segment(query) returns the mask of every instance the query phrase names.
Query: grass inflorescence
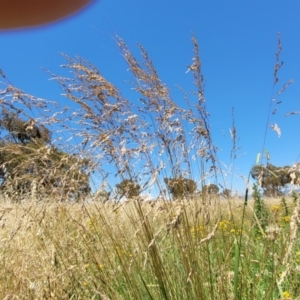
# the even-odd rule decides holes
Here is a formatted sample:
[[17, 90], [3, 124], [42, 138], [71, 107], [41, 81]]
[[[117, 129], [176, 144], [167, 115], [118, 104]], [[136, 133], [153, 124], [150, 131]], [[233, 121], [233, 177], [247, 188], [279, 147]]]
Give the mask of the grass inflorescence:
[[[63, 55], [67, 62], [63, 67], [71, 72], [71, 77], [51, 75], [62, 87], [65, 97], [77, 105], [75, 110], [30, 95], [12, 86], [0, 69], [4, 87], [1, 93], [1, 108], [0, 127], [7, 135], [0, 137], [0, 167], [1, 189], [0, 223], [1, 237], [0, 299], [7, 299], [241, 299], [297, 299], [299, 295], [300, 254], [299, 231], [300, 199], [296, 193], [278, 198], [266, 198], [260, 192], [273, 177], [279, 178], [284, 170], [288, 172], [285, 180], [298, 181], [298, 167], [278, 169], [262, 165], [259, 159], [256, 170], [257, 182], [250, 198], [248, 185], [244, 198], [233, 196], [232, 185], [225, 181], [228, 177], [218, 158], [218, 149], [213, 141], [204, 90], [204, 83], [197, 39], [192, 38], [194, 54], [187, 73], [192, 76], [195, 89], [188, 95], [183, 91], [184, 104], [180, 105], [172, 98], [170, 90], [160, 79], [146, 50], [140, 45], [141, 63], [134, 57], [123, 39], [116, 37], [116, 42], [131, 71], [133, 89], [139, 96], [139, 101], [133, 102], [125, 98], [117, 87], [106, 79], [97, 68], [82, 58]], [[230, 155], [232, 175], [237, 155], [237, 131], [232, 108], [232, 150]], [[278, 72], [282, 65], [279, 58], [282, 49], [279, 35], [274, 76], [274, 87], [278, 81]], [[144, 192], [153, 196], [151, 201], [145, 201]], [[281, 129], [276, 124], [270, 127], [279, 134]], [[268, 195], [275, 191], [269, 188]]]
[[[297, 240], [296, 220], [299, 215], [299, 206], [292, 203], [291, 199], [286, 200], [291, 212], [292, 224], [282, 222], [281, 217], [286, 215], [279, 201], [270, 203], [266, 202], [266, 209], [270, 211], [268, 227], [264, 231], [264, 235], [258, 235], [256, 229], [259, 218], [253, 220], [254, 201], [250, 200], [245, 212], [244, 225], [241, 229], [241, 213], [240, 200], [232, 200], [232, 214], [224, 214], [221, 218], [212, 206], [210, 212], [211, 222], [205, 224], [201, 213], [195, 216], [195, 208], [200, 200], [168, 202], [158, 201], [154, 204], [137, 200], [119, 205], [108, 203], [73, 204], [69, 203], [39, 204], [34, 203], [21, 205], [7, 204], [1, 207], [1, 223], [2, 230], [1, 249], [0, 298], [10, 297], [44, 299], [80, 299], [84, 298], [107, 299], [232, 299], [237, 298], [234, 292], [242, 299], [277, 299], [283, 295], [299, 295], [299, 288], [297, 284], [299, 277], [299, 240]], [[238, 286], [235, 292], [234, 286], [237, 241], [241, 235], [242, 242], [240, 256]]]

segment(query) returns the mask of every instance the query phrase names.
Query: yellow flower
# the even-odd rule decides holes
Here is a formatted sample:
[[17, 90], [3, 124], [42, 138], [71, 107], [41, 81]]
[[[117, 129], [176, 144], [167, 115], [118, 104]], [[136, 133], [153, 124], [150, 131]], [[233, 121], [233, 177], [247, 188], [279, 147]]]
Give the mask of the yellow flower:
[[219, 229], [224, 231], [228, 229], [229, 231], [229, 227], [233, 224], [229, 221], [227, 220], [223, 220], [219, 222]]
[[130, 253], [129, 253], [124, 249], [117, 246], [116, 245], [115, 249], [118, 254], [119, 255], [123, 255], [130, 256], [131, 258], [132, 254]]
[[284, 216], [283, 218], [282, 216], [282, 221], [286, 223], [289, 223], [291, 219], [290, 216]]
[[190, 231], [193, 238], [197, 237], [196, 236], [196, 235], [200, 235], [200, 237], [204, 236], [205, 235], [204, 228], [203, 226], [199, 225], [200, 226], [196, 226], [192, 227]]
[[96, 231], [96, 227], [95, 229], [97, 223], [97, 219], [94, 217], [90, 218], [86, 221], [87, 228], [92, 231], [94, 232]]
[[281, 208], [280, 205], [274, 205], [269, 209], [273, 212], [277, 212], [280, 211]]
[[233, 228], [230, 230], [230, 233], [239, 235], [240, 233], [241, 235], [242, 231], [241, 229]]
[[292, 299], [292, 296], [288, 291], [284, 291], [283, 294], [283, 299], [289, 300], [287, 299]]

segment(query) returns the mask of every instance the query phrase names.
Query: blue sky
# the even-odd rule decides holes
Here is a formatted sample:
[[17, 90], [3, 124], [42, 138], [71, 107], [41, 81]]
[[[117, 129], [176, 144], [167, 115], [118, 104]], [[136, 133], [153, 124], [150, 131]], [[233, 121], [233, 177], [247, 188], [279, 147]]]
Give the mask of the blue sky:
[[[140, 54], [135, 44], [140, 43], [145, 47], [155, 66], [161, 79], [169, 86], [174, 94], [174, 101], [180, 104], [181, 100], [175, 84], [181, 85], [188, 92], [192, 87], [193, 75], [185, 73], [193, 55], [191, 39], [193, 32], [199, 43], [206, 89], [207, 108], [211, 115], [210, 124], [215, 144], [220, 148], [219, 158], [227, 164], [229, 160], [231, 145], [229, 130], [231, 126], [231, 109], [235, 108], [235, 123], [239, 138], [240, 156], [236, 162], [237, 174], [247, 175], [259, 152], [262, 148], [270, 101], [274, 95], [277, 101], [282, 101], [276, 114], [271, 116], [270, 122], [275, 123], [281, 128], [282, 134], [279, 139], [274, 131], [268, 131], [265, 148], [271, 153], [271, 163], [278, 165], [290, 165], [296, 161], [300, 153], [300, 144], [298, 136], [300, 121], [300, 115], [284, 117], [289, 111], [300, 111], [300, 33], [300, 2], [296, 0], [205, 0], [151, 0], [95, 0], [94, 4], [72, 17], [54, 24], [33, 29], [1, 32], [0, 67], [13, 84], [31, 94], [64, 104], [67, 100], [60, 96], [61, 90], [58, 84], [49, 80], [49, 75], [40, 69], [45, 68], [56, 74], [65, 74], [60, 65], [66, 62], [58, 53], [62, 52], [72, 57], [79, 55], [96, 65], [106, 78], [120, 88], [125, 97], [133, 97], [137, 100], [138, 96], [131, 93], [129, 85], [124, 81], [131, 78], [127, 66], [118, 49], [114, 39], [115, 33], [123, 38], [135, 55]], [[281, 33], [282, 52], [281, 59], [285, 63], [279, 72], [279, 82], [273, 90], [273, 76], [278, 32]], [[291, 78], [295, 81], [280, 97], [275, 93]]]

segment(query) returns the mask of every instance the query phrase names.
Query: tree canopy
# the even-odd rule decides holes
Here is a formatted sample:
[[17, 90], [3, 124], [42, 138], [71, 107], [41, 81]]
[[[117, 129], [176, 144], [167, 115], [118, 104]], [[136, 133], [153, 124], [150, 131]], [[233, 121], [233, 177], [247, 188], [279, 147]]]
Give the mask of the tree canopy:
[[16, 143], [20, 143], [25, 144], [31, 141], [35, 141], [39, 140], [45, 143], [51, 143], [51, 133], [45, 126], [41, 125], [36, 125], [34, 120], [25, 121], [20, 118], [17, 114], [9, 111], [3, 108], [1, 115], [0, 122], [0, 129], [9, 133], [4, 139], [11, 142]]
[[120, 198], [121, 198], [124, 196], [126, 196], [128, 198], [132, 198], [136, 197], [140, 195], [141, 189], [140, 185], [133, 180], [131, 179], [124, 179], [122, 182], [116, 185], [117, 192]]
[[278, 167], [269, 163], [265, 166], [261, 165], [255, 165], [251, 170], [251, 175], [253, 179], [257, 180], [258, 184], [263, 188], [263, 193], [265, 196], [272, 197], [281, 196], [283, 195], [282, 188], [289, 184], [298, 183], [300, 176], [300, 174], [298, 170], [290, 166]]
[[221, 195], [227, 199], [230, 199], [232, 196], [232, 191], [229, 189], [225, 188], [222, 192]]
[[174, 198], [181, 198], [188, 195], [191, 195], [196, 191], [197, 187], [196, 183], [192, 179], [182, 178], [165, 178], [164, 180], [166, 185], [169, 192], [172, 196]]
[[51, 140], [51, 132], [46, 127], [31, 120], [27, 121], [23, 120], [15, 113], [10, 112], [6, 110], [2, 110], [0, 121], [0, 127], [2, 135], [0, 139], [0, 170], [1, 192], [7, 194], [11, 197], [15, 196], [18, 197], [22, 194], [32, 193], [34, 189], [45, 195], [54, 195], [68, 198], [76, 198], [87, 195], [90, 191], [89, 182], [89, 176], [87, 172], [88, 161], [76, 155], [71, 155], [62, 151], [50, 144]]
[[215, 184], [210, 184], [203, 186], [202, 191], [203, 192], [206, 194], [213, 195], [217, 195], [219, 191], [219, 187]]

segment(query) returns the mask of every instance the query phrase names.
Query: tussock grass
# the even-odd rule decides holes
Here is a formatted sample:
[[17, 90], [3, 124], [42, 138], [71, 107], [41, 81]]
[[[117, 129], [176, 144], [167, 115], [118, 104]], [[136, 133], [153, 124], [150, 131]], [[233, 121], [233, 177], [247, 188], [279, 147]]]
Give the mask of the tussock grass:
[[296, 237], [295, 222], [299, 215], [299, 202], [295, 205], [291, 198], [286, 201], [292, 213], [287, 217], [279, 200], [275, 205], [273, 200], [266, 204], [270, 212], [269, 223], [265, 236], [258, 235], [254, 229], [258, 220], [253, 219], [254, 204], [251, 200], [245, 211], [245, 223], [242, 233], [240, 229], [243, 201], [231, 198], [231, 214], [227, 212], [228, 202], [220, 201], [206, 211], [196, 209], [202, 206], [200, 198], [188, 201], [159, 201], [151, 203], [135, 200], [119, 204], [105, 203], [76, 204], [43, 203], [27, 203], [23, 205], [7, 203], [1, 205], [1, 241], [0, 298], [5, 299], [176, 299], [231, 299], [235, 297], [234, 290], [235, 241], [242, 235], [242, 243], [238, 292], [242, 299], [278, 299], [280, 292], [288, 292], [292, 295], [299, 295], [298, 283], [299, 278], [300, 244]]

